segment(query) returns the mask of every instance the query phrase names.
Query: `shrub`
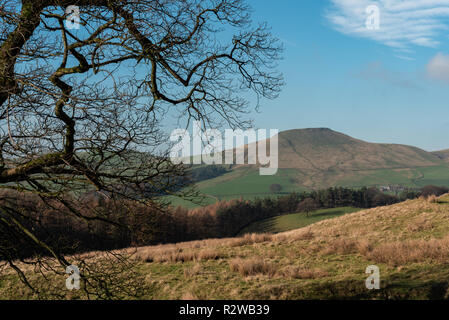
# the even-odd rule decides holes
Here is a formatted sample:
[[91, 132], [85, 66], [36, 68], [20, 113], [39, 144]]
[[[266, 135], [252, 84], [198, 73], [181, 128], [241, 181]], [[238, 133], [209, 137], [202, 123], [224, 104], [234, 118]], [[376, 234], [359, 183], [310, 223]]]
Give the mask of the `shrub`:
[[137, 259], [147, 262], [159, 262], [157, 263], [169, 262], [173, 263], [180, 262], [199, 261], [208, 260], [215, 260], [224, 257], [223, 255], [215, 249], [205, 249], [198, 251], [191, 249], [187, 249], [174, 246], [158, 246], [156, 247], [151, 247], [145, 248], [140, 250], [136, 256]]
[[359, 249], [359, 245], [358, 241], [342, 238], [344, 239], [339, 239], [329, 242], [322, 252], [324, 254], [338, 254], [342, 255], [354, 253]]
[[223, 257], [223, 254], [222, 254], [216, 250], [212, 249], [205, 249], [201, 251], [199, 251], [196, 255], [196, 260], [200, 261], [203, 260], [216, 260]]
[[437, 196], [437, 197], [449, 192], [449, 188], [445, 187], [430, 185], [421, 188], [421, 195], [426, 198], [432, 196], [432, 195]]
[[318, 209], [319, 208], [319, 204], [315, 199], [311, 198], [307, 198], [301, 202], [298, 206], [297, 210], [300, 212], [305, 212], [308, 217], [309, 215], [309, 213]]
[[265, 261], [261, 257], [256, 257], [258, 258], [244, 259], [239, 258], [231, 260], [229, 264], [231, 271], [235, 272], [239, 272], [242, 276], [251, 276], [261, 274], [272, 276], [276, 273], [276, 269], [274, 265]]
[[406, 264], [412, 262], [422, 262], [428, 260], [437, 261], [441, 263], [449, 263], [449, 236], [442, 239], [420, 240], [411, 240], [400, 242], [388, 243], [382, 244], [369, 251], [365, 252], [365, 256], [370, 260], [395, 266]]

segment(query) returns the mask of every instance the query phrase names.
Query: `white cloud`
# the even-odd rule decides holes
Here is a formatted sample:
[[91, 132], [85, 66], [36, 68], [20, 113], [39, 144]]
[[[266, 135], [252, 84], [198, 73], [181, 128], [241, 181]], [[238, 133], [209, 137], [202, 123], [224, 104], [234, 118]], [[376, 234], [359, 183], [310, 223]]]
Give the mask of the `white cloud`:
[[445, 55], [441, 53], [438, 53], [435, 57], [431, 59], [427, 65], [426, 70], [427, 68], [427, 74], [430, 78], [442, 81], [447, 82], [449, 83], [449, 55]]
[[[331, 6], [327, 9], [326, 16], [328, 20], [336, 30], [344, 34], [368, 38], [386, 45], [392, 47], [406, 51], [410, 46], [437, 47], [440, 43], [439, 39], [442, 34], [447, 34], [449, 29], [449, 0], [380, 0], [376, 1], [362, 0], [330, 0]], [[377, 5], [380, 11], [380, 29], [376, 30], [369, 30], [366, 26], [367, 15], [366, 8], [371, 5]]]

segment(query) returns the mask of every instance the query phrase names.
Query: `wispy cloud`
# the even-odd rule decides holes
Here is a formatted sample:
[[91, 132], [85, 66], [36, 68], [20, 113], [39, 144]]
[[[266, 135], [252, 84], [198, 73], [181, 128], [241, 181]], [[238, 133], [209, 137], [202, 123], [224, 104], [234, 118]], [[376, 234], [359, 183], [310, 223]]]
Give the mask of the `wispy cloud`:
[[[440, 37], [449, 30], [449, 0], [380, 0], [376, 1], [362, 0], [330, 0], [331, 5], [326, 11], [326, 17], [333, 27], [338, 31], [345, 34], [355, 36], [371, 39], [378, 42], [405, 52], [412, 46], [437, 47], [440, 43]], [[377, 5], [380, 11], [380, 28], [377, 30], [371, 30], [366, 27], [366, 22], [368, 15], [365, 9], [371, 5]]]
[[415, 90], [418, 89], [422, 89], [418, 84], [411, 80], [411, 74], [405, 74], [387, 69], [381, 62], [377, 61], [369, 64], [365, 66], [362, 70], [355, 74], [356, 76], [365, 80], [372, 81], [379, 81], [390, 86], [399, 87], [407, 89], [411, 89]]
[[427, 71], [427, 75], [432, 79], [443, 81], [449, 83], [449, 55], [445, 55], [441, 53], [438, 53], [435, 57], [431, 59], [427, 65], [426, 69]]
[[399, 55], [394, 55], [399, 59], [410, 61], [414, 61], [415, 59], [410, 57]]

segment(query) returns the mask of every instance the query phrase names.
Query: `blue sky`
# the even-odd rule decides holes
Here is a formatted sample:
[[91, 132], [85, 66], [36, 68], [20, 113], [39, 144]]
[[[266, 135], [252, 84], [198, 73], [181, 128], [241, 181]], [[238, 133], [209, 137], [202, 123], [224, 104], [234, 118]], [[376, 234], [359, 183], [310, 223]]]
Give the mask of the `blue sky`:
[[[254, 22], [265, 21], [272, 27], [273, 34], [282, 40], [285, 46], [284, 59], [280, 65], [286, 84], [279, 98], [273, 101], [263, 101], [259, 114], [254, 114], [255, 123], [258, 128], [276, 128], [283, 130], [296, 128], [327, 127], [370, 142], [400, 143], [414, 145], [430, 151], [449, 148], [449, 0], [384, 0], [376, 1], [354, 0], [248, 0], [254, 11]], [[380, 12], [380, 30], [369, 30], [365, 27], [366, 15], [365, 8], [371, 4], [377, 4]]]

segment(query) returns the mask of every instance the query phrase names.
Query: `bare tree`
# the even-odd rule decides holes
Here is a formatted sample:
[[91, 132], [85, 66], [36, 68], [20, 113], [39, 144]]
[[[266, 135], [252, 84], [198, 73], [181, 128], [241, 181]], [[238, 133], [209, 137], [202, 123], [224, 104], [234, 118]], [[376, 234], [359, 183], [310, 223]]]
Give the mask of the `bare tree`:
[[[164, 117], [177, 113], [184, 126], [193, 118], [209, 125], [223, 121], [233, 127], [250, 125], [242, 116], [248, 109], [248, 92], [258, 98], [276, 98], [282, 84], [282, 78], [275, 68], [281, 49], [265, 24], [255, 25], [250, 20], [250, 8], [240, 0], [0, 0], [0, 188], [17, 192], [3, 192], [0, 201], [0, 259], [14, 267], [26, 283], [26, 277], [13, 262], [21, 258], [19, 245], [34, 245], [65, 267], [70, 263], [61, 252], [35, 235], [33, 230], [39, 220], [17, 207], [17, 198], [32, 194], [62, 214], [72, 215], [80, 220], [119, 223], [102, 211], [85, 214], [80, 208], [79, 197], [91, 189], [109, 198], [127, 198], [163, 211], [165, 203], [160, 201], [160, 194], [186, 195], [181, 186], [186, 168], [169, 162], [165, 146]], [[66, 8], [71, 5], [80, 7], [80, 30], [68, 28]]]
[[307, 198], [298, 204], [298, 206], [297, 210], [300, 212], [305, 212], [307, 217], [309, 217], [309, 214], [314, 211], [318, 209], [319, 209], [319, 204], [315, 199], [311, 198]]

